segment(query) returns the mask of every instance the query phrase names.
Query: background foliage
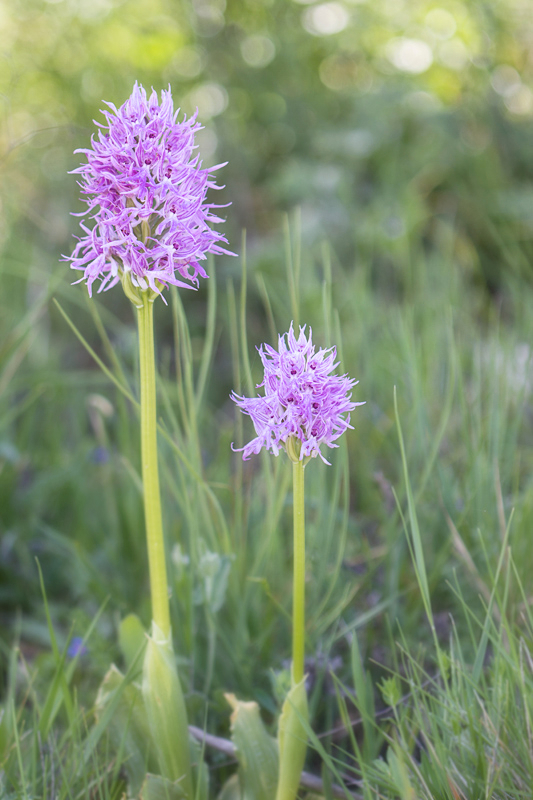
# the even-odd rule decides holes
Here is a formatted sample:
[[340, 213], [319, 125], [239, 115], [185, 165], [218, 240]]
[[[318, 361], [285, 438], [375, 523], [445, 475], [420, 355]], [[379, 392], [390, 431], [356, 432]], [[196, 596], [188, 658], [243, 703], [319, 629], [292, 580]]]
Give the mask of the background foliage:
[[[225, 231], [239, 259], [217, 261], [208, 284], [157, 307], [161, 422], [171, 441], [162, 440], [165, 515], [173, 566], [173, 609], [194, 722], [202, 725], [207, 700], [213, 730], [227, 730], [223, 689], [257, 699], [268, 716], [282, 695], [289, 648], [287, 611], [290, 597], [289, 472], [279, 460], [257, 459], [244, 466], [229, 448], [251, 434], [227, 399], [231, 388], [249, 390], [260, 374], [254, 346], [287, 329], [292, 318], [312, 325], [316, 341], [339, 343], [343, 369], [361, 380], [356, 399], [367, 399], [330, 468], [309, 466], [309, 664], [314, 730], [325, 731], [339, 723], [331, 672], [351, 684], [350, 655], [356, 629], [363, 657], [391, 667], [398, 630], [413, 647], [429, 642], [430, 634], [394, 494], [405, 507], [404, 479], [394, 420], [393, 385], [397, 390], [438, 635], [446, 643], [453, 614], [460, 639], [469, 627], [457, 614], [457, 580], [468, 608], [479, 609], [487, 602], [511, 508], [515, 511], [510, 541], [526, 598], [533, 589], [530, 526], [533, 513], [531, 392], [533, 25], [528, 2], [324, 2], [215, 0], [138, 2], [106, 0], [5, 1], [0, 10], [0, 238], [2, 279], [0, 297], [0, 628], [5, 653], [15, 639], [44, 682], [49, 670], [49, 640], [35, 560], [39, 560], [58, 637], [82, 633], [107, 598], [77, 679], [89, 698], [116, 648], [117, 619], [132, 610], [149, 619], [135, 407], [95, 365], [51, 300], [56, 297], [116, 379], [136, 393], [135, 325], [128, 303], [117, 290], [90, 304], [59, 258], [71, 251], [79, 202], [73, 170], [91, 135], [104, 99], [120, 106], [136, 81], [159, 90], [171, 84], [175, 100], [188, 115], [197, 107], [204, 126], [198, 141], [205, 165], [229, 161], [220, 174], [228, 187], [215, 198], [227, 204]], [[524, 599], [516, 587], [509, 614], [520, 621]], [[464, 651], [475, 651], [475, 643], [465, 635]]]

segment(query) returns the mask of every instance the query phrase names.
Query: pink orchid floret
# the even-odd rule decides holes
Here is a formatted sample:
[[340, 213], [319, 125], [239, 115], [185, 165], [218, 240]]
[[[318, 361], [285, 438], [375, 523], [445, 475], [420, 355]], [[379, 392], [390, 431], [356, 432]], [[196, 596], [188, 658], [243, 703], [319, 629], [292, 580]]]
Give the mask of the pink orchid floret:
[[[170, 284], [186, 288], [196, 288], [199, 277], [209, 277], [200, 263], [208, 253], [233, 255], [216, 243], [226, 241], [223, 235], [209, 226], [223, 221], [211, 211], [221, 207], [206, 202], [207, 189], [220, 189], [210, 175], [224, 163], [205, 170], [195, 150], [194, 136], [201, 127], [195, 116], [178, 123], [179, 109], [174, 111], [171, 90], [161, 92], [161, 103], [154, 90], [148, 98], [144, 88], [136, 83], [131, 96], [119, 109], [107, 102], [110, 110], [103, 112], [107, 124], [94, 123], [100, 127], [97, 138], [93, 137], [90, 148], [75, 151], [85, 154], [88, 161], [73, 171], [81, 176], [79, 184], [88, 209], [78, 216], [88, 218], [79, 222], [83, 232], [69, 260], [73, 269], [82, 271], [91, 296], [94, 280], [102, 280], [98, 291], [111, 288], [126, 275], [134, 286], [144, 290], [149, 288], [158, 293]], [[90, 228], [86, 219], [95, 222]]]
[[312, 342], [312, 330], [306, 337], [305, 330], [306, 326], [300, 327], [298, 339], [295, 337], [292, 322], [288, 333], [279, 336], [277, 351], [267, 343], [257, 348], [264, 368], [264, 379], [256, 388], [264, 387], [264, 395], [253, 398], [242, 397], [232, 392], [231, 398], [243, 412], [251, 417], [257, 436], [239, 450], [246, 461], [252, 454], [258, 454], [263, 447], [275, 455], [285, 448], [289, 439], [299, 441], [299, 460], [318, 456], [329, 465], [320, 449], [323, 444], [330, 448], [339, 447], [335, 442], [348, 428], [353, 428], [350, 424], [350, 413], [363, 402], [351, 403], [351, 391], [358, 382], [351, 379], [346, 375], [331, 374], [338, 365], [335, 347], [317, 350]]

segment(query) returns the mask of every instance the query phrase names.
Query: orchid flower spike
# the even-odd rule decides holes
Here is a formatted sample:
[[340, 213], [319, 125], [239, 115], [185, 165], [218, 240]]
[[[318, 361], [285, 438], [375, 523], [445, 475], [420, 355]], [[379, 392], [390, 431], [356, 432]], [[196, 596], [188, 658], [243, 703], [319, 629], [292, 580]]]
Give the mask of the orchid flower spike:
[[139, 293], [150, 289], [155, 297], [170, 284], [186, 288], [197, 288], [199, 278], [209, 277], [201, 264], [207, 253], [235, 255], [217, 244], [227, 240], [210, 226], [223, 221], [212, 210], [221, 207], [206, 202], [207, 189], [219, 189], [211, 175], [224, 163], [205, 170], [195, 150], [195, 135], [202, 127], [194, 116], [177, 122], [179, 110], [174, 111], [171, 90], [161, 92], [161, 102], [154, 90], [148, 98], [144, 88], [136, 83], [131, 96], [119, 109], [109, 102], [109, 109], [103, 112], [107, 124], [96, 123], [100, 128], [97, 139], [93, 136], [90, 148], [78, 150], [88, 161], [73, 171], [82, 177], [79, 183], [87, 210], [78, 215], [83, 235], [79, 238], [71, 257], [66, 257], [72, 268], [84, 272], [79, 281], [85, 281], [91, 296], [94, 280], [101, 280], [98, 291], [107, 290], [122, 280], [127, 295], [135, 301]]
[[265, 343], [258, 350], [264, 369], [264, 378], [257, 388], [264, 387], [264, 395], [253, 398], [242, 397], [232, 392], [231, 398], [243, 412], [252, 418], [257, 436], [239, 450], [246, 461], [252, 454], [258, 454], [263, 447], [277, 456], [284, 448], [291, 459], [305, 461], [318, 456], [329, 465], [321, 450], [322, 445], [332, 448], [337, 447], [336, 441], [350, 426], [350, 413], [363, 402], [351, 403], [351, 391], [358, 382], [351, 379], [346, 375], [331, 374], [338, 365], [335, 348], [316, 349], [312, 342], [312, 330], [306, 337], [305, 326], [301, 327], [296, 339], [292, 322], [288, 333], [279, 336], [278, 350]]

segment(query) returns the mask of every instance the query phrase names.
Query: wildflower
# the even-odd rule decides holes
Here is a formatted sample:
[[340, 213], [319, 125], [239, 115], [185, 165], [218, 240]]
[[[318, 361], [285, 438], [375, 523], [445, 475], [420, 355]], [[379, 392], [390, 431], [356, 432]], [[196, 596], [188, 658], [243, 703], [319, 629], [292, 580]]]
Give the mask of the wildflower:
[[110, 288], [122, 280], [126, 292], [133, 287], [134, 295], [149, 288], [157, 295], [170, 284], [187, 288], [197, 287], [199, 277], [209, 277], [200, 263], [209, 254], [229, 253], [216, 242], [227, 242], [223, 235], [209, 226], [223, 221], [211, 211], [220, 207], [206, 202], [207, 189], [220, 189], [210, 175], [224, 164], [206, 170], [195, 151], [194, 136], [201, 127], [195, 115], [177, 123], [178, 110], [174, 111], [171, 90], [161, 92], [161, 103], [154, 90], [148, 99], [144, 88], [136, 83], [131, 96], [119, 109], [107, 102], [110, 110], [103, 111], [107, 124], [101, 124], [97, 140], [93, 136], [91, 148], [76, 150], [86, 155], [87, 161], [72, 172], [81, 174], [80, 186], [88, 209], [78, 215], [95, 221], [91, 230], [86, 219], [79, 222], [83, 232], [70, 258], [72, 269], [81, 270], [91, 296], [94, 280], [101, 279], [99, 291]]
[[351, 403], [351, 390], [359, 382], [351, 380], [346, 374], [340, 376], [331, 373], [338, 365], [335, 348], [316, 350], [312, 342], [312, 330], [306, 338], [305, 326], [301, 327], [296, 340], [292, 322], [288, 333], [279, 336], [278, 350], [265, 343], [258, 350], [264, 369], [264, 378], [257, 388], [264, 387], [264, 396], [253, 398], [241, 397], [232, 392], [231, 398], [242, 410], [252, 418], [257, 436], [241, 449], [245, 461], [253, 453], [257, 454], [264, 447], [276, 456], [283, 447], [292, 459], [303, 460], [318, 456], [328, 465], [320, 448], [324, 444], [330, 448], [338, 447], [335, 442], [350, 425], [350, 412], [363, 403]]
[[87, 654], [88, 650], [84, 643], [83, 637], [78, 636], [74, 636], [71, 641], [68, 647], [67, 652], [68, 657], [73, 659], [78, 656], [83, 656]]

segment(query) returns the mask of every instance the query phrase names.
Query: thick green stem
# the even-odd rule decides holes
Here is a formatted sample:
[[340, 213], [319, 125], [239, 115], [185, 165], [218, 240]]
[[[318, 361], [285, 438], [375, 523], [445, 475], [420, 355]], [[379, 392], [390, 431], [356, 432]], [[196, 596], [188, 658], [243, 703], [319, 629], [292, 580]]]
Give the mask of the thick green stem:
[[153, 326], [153, 305], [146, 291], [142, 295], [143, 306], [138, 308], [141, 400], [141, 449], [145, 520], [148, 552], [153, 621], [158, 627], [165, 638], [170, 638], [170, 615], [161, 508], [157, 452], [156, 413], [156, 387]]
[[295, 800], [297, 794], [306, 755], [307, 743], [308, 706], [304, 678], [305, 632], [305, 527], [304, 504], [304, 462], [299, 459], [299, 441], [289, 439], [286, 445], [287, 452], [293, 464], [293, 527], [294, 535], [293, 602], [292, 685], [283, 705], [278, 725], [279, 773], [275, 800]]
[[293, 654], [292, 675], [294, 684], [298, 684], [304, 677], [305, 625], [305, 524], [304, 501], [304, 465], [301, 460], [293, 461], [293, 534], [294, 538], [293, 567]]

